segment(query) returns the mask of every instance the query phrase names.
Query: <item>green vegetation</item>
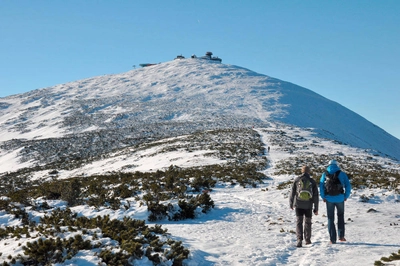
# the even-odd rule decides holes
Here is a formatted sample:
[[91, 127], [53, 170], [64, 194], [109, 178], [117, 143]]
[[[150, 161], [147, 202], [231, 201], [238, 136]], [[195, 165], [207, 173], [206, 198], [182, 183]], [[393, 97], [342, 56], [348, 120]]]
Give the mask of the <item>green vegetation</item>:
[[[9, 227], [5, 230], [2, 229], [1, 234], [2, 239], [10, 234], [17, 237], [23, 234], [27, 236], [31, 232], [32, 241], [23, 246], [24, 256], [17, 256], [8, 259], [18, 261], [26, 265], [47, 265], [50, 263], [62, 263], [71, 258], [81, 250], [97, 250], [98, 256], [108, 265], [128, 265], [128, 260], [141, 258], [145, 254], [149, 254], [148, 258], [156, 264], [160, 262], [161, 258], [167, 259], [173, 261], [173, 265], [181, 265], [183, 260], [188, 257], [189, 251], [182, 246], [182, 243], [169, 239], [164, 240], [167, 235], [167, 231], [162, 229], [159, 225], [148, 227], [144, 221], [131, 219], [126, 217], [121, 221], [109, 218], [109, 216], [90, 218], [83, 217], [78, 217], [67, 208], [66, 210], [55, 209], [49, 216], [44, 216], [41, 220], [40, 225], [33, 225], [21, 228], [19, 227]], [[109, 239], [115, 241], [111, 246], [108, 241], [102, 241], [102, 239]], [[74, 236], [62, 238], [61, 237], [69, 234]]]
[[[185, 149], [190, 152], [197, 150], [209, 150], [208, 156], [214, 156], [227, 163], [219, 165], [212, 165], [199, 167], [183, 168], [172, 165], [167, 169], [153, 172], [109, 172], [101, 175], [79, 176], [67, 179], [56, 179], [61, 168], [54, 170], [53, 164], [24, 169], [1, 176], [0, 195], [4, 196], [0, 203], [0, 210], [10, 214], [21, 221], [20, 226], [0, 228], [0, 239], [23, 238], [32, 239], [22, 246], [23, 254], [8, 257], [4, 264], [45, 265], [64, 262], [72, 258], [81, 250], [92, 250], [102, 263], [109, 265], [128, 265], [135, 259], [146, 257], [156, 265], [169, 260], [174, 265], [182, 265], [183, 260], [188, 259], [189, 252], [180, 242], [174, 240], [159, 224], [152, 227], [147, 226], [145, 221], [128, 218], [121, 220], [112, 219], [108, 216], [99, 216], [92, 218], [80, 217], [69, 208], [80, 205], [90, 206], [100, 210], [128, 211], [135, 206], [146, 206], [148, 211], [148, 221], [195, 219], [199, 214], [206, 214], [215, 207], [211, 197], [213, 189], [217, 183], [228, 185], [240, 185], [244, 187], [256, 187], [266, 177], [258, 171], [266, 168], [267, 162], [260, 137], [255, 131], [248, 129], [235, 129], [203, 132], [188, 136], [186, 142], [181, 139], [174, 139], [161, 142], [165, 147], [162, 151]], [[32, 181], [31, 176], [36, 170], [48, 169], [49, 178]], [[49, 200], [61, 200], [67, 203], [66, 209], [52, 209], [49, 205]], [[45, 214], [37, 224], [29, 215], [29, 209]], [[136, 147], [137, 150], [150, 148], [151, 144]], [[67, 169], [74, 167], [71, 160]], [[77, 161], [76, 168], [83, 163]]]
[[[228, 183], [232, 185], [253, 186], [262, 181], [264, 176], [255, 170], [254, 164], [239, 167], [217, 165], [185, 169], [174, 166], [170, 166], [167, 170], [147, 173], [138, 172], [132, 173], [115, 173], [86, 177], [73, 178], [65, 180], [53, 180], [19, 190], [13, 190], [6, 194], [8, 199], [0, 200], [0, 209], [14, 215], [16, 219], [21, 219], [23, 227], [9, 227], [0, 230], [0, 238], [18, 237], [30, 237], [34, 240], [26, 244], [23, 248], [25, 256], [12, 257], [8, 260], [39, 265], [62, 262], [71, 258], [80, 250], [87, 249], [99, 249], [98, 256], [108, 265], [126, 265], [130, 259], [146, 256], [156, 264], [162, 260], [172, 260], [174, 265], [181, 265], [182, 261], [188, 257], [189, 251], [182, 246], [180, 242], [176, 242], [170, 239], [163, 241], [155, 234], [167, 235], [159, 226], [152, 228], [146, 226], [144, 221], [132, 220], [127, 218], [122, 221], [112, 220], [107, 216], [89, 219], [84, 217], [78, 217], [70, 209], [62, 210], [52, 210], [51, 215], [43, 217], [38, 224], [30, 220], [25, 208], [29, 207], [41, 212], [47, 212], [50, 208], [46, 200], [64, 200], [71, 207], [80, 204], [85, 204], [100, 209], [108, 208], [114, 210], [130, 209], [130, 204], [136, 203], [147, 206], [149, 212], [148, 220], [153, 222], [164, 219], [175, 220], [194, 219], [197, 215], [197, 210], [207, 214], [214, 206], [214, 202], [211, 198], [210, 193], [217, 182]], [[109, 238], [118, 242], [118, 246], [110, 247], [102, 244], [95, 239], [100, 236]], [[74, 232], [79, 234], [72, 237], [60, 239], [67, 232]], [[37, 205], [32, 199], [41, 198], [45, 201]]]
[[383, 257], [379, 260], [374, 263], [375, 266], [388, 265], [392, 265], [387, 263], [389, 262], [396, 261], [396, 260], [400, 260], [400, 251], [399, 249], [397, 253], [393, 253], [388, 257]]

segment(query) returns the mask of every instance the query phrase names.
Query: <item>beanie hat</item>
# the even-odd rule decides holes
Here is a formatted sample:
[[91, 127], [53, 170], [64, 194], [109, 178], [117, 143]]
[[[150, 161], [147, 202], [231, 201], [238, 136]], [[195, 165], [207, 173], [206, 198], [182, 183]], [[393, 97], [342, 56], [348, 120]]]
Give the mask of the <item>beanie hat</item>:
[[335, 160], [330, 160], [329, 163], [329, 165], [337, 165], [337, 161]]

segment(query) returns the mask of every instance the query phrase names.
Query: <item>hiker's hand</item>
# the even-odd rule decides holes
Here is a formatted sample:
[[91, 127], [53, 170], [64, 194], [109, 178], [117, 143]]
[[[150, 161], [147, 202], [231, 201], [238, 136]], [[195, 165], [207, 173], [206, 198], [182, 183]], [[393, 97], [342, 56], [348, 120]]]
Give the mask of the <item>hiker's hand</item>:
[[295, 209], [293, 207], [289, 207], [293, 210]]
[[318, 215], [318, 211], [314, 211], [314, 214], [317, 215]]
[[324, 197], [323, 202], [326, 202], [326, 199]]

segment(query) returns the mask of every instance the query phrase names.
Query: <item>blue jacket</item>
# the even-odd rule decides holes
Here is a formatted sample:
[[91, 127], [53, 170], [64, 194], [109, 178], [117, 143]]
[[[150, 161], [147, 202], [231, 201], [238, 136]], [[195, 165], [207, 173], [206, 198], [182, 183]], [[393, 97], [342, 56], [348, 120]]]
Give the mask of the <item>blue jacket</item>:
[[[348, 177], [347, 174], [342, 171], [341, 171], [338, 177], [338, 178], [343, 186], [344, 190], [344, 194], [335, 195], [335, 196], [325, 194], [325, 190], [324, 186], [325, 180], [325, 173], [323, 173], [320, 179], [320, 195], [322, 199], [326, 199], [326, 201], [334, 203], [342, 202], [350, 196], [351, 190], [352, 188]], [[326, 169], [328, 173], [332, 174], [341, 169], [335, 164], [331, 164]]]

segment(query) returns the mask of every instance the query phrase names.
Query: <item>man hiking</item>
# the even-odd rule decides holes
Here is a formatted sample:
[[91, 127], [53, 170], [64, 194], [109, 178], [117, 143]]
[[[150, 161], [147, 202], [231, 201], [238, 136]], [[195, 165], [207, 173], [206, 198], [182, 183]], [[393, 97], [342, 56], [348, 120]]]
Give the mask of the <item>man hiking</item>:
[[[326, 204], [327, 213], [328, 221], [328, 230], [330, 238], [330, 243], [335, 244], [337, 240], [337, 234], [340, 242], [346, 241], [345, 236], [344, 209], [344, 203], [350, 195], [352, 188], [348, 177], [345, 172], [341, 171], [336, 161], [337, 160], [331, 160], [328, 165], [326, 171], [322, 175], [320, 179], [320, 193], [321, 197]], [[338, 231], [336, 234], [335, 219], [335, 208], [337, 212], [338, 224]]]
[[297, 247], [302, 247], [302, 242], [304, 238], [306, 245], [311, 244], [311, 227], [312, 211], [316, 215], [318, 215], [318, 211], [319, 197], [318, 188], [316, 182], [310, 177], [311, 169], [307, 166], [303, 166], [301, 170], [302, 174], [301, 176], [296, 177], [293, 183], [289, 200], [290, 207], [292, 210], [295, 209], [297, 222], [296, 223]]

